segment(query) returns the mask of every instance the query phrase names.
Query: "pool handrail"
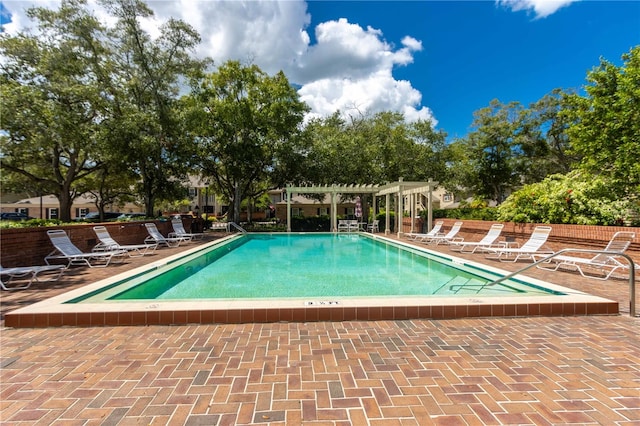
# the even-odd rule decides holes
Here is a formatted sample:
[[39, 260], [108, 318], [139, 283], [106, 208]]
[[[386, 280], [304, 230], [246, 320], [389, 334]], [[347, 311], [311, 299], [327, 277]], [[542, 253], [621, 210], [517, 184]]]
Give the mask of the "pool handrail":
[[[620, 256], [625, 258], [629, 263], [629, 276], [630, 302], [630, 317], [636, 317], [635, 274], [635, 263], [629, 255], [621, 252], [614, 252], [602, 250], [597, 250], [570, 248], [565, 248], [553, 253], [518, 270], [491, 282], [482, 285], [482, 288], [494, 285], [506, 280], [510, 279], [523, 272], [539, 264], [547, 261], [557, 256], [568, 252], [598, 254], [605, 254], [611, 256]], [[453, 291], [453, 287], [458, 287], [458, 291], [465, 286], [463, 283], [459, 285], [452, 285], [449, 289]]]
[[229, 229], [232, 226], [239, 230], [242, 234], [247, 233], [247, 231], [242, 227], [234, 222], [228, 222]]

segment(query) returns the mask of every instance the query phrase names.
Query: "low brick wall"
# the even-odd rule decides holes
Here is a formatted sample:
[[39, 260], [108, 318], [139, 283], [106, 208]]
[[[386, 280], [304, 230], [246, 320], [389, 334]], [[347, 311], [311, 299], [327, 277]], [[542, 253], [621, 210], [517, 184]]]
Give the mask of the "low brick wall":
[[[89, 252], [98, 242], [92, 226], [104, 225], [115, 240], [124, 245], [133, 244], [141, 244], [148, 235], [144, 222], [111, 222], [98, 224], [84, 224], [49, 227], [0, 229], [0, 261], [3, 267], [40, 265], [44, 264], [44, 257], [55, 250], [46, 233], [49, 229], [62, 229], [69, 235], [72, 242], [82, 251]], [[166, 235], [173, 230], [170, 221], [154, 221], [162, 234]], [[184, 226], [189, 229], [186, 221]]]
[[[629, 249], [630, 255], [636, 259], [640, 259], [640, 228], [634, 227], [577, 225], [557, 224], [550, 224], [552, 230], [548, 240], [548, 246], [554, 250], [571, 247], [588, 247], [593, 249], [604, 248], [615, 233], [619, 231], [628, 231], [635, 232], [636, 237]], [[501, 222], [505, 225], [501, 234], [501, 240], [515, 241], [523, 243], [528, 239], [535, 227], [542, 224]], [[485, 235], [493, 223], [502, 223], [497, 222], [474, 220], [463, 220], [463, 225], [458, 235], [469, 241], [478, 241]], [[443, 231], [447, 232], [458, 219], [434, 219], [433, 224], [438, 220], [444, 220]], [[411, 232], [411, 218], [403, 218], [403, 232]], [[414, 225], [414, 233], [422, 229], [422, 219], [417, 219]]]
[[[16, 228], [0, 230], [0, 263], [5, 267], [40, 265], [44, 263], [44, 257], [52, 251], [53, 247], [46, 234], [47, 229], [62, 229], [66, 231], [75, 245], [81, 250], [89, 252], [98, 242], [92, 228], [97, 224], [87, 224], [85, 225], [74, 225], [34, 228]], [[616, 231], [631, 231], [636, 233], [636, 238], [629, 250], [631, 256], [640, 263], [640, 227], [591, 226], [552, 224], [553, 229], [549, 238], [549, 247], [555, 250], [571, 247], [603, 248]], [[115, 240], [122, 244], [141, 244], [148, 235], [143, 222], [113, 222], [103, 224]], [[476, 241], [482, 238], [494, 222], [474, 220], [463, 220], [464, 224], [459, 235], [469, 241]], [[519, 224], [506, 222], [502, 234], [502, 239], [512, 240], [520, 242], [526, 241], [537, 224]], [[173, 230], [169, 221], [154, 221], [162, 234], [166, 235]], [[411, 231], [411, 219], [403, 218], [403, 232]], [[444, 221], [444, 230], [450, 229], [456, 219], [437, 219]], [[414, 227], [416, 231], [422, 229], [422, 220], [418, 219]], [[187, 231], [191, 224], [184, 221]]]

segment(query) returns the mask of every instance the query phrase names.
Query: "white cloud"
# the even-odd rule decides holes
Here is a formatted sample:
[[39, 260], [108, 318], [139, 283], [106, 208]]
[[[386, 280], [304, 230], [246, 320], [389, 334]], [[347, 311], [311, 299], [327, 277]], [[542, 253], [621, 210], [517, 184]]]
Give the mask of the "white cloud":
[[544, 18], [554, 13], [561, 8], [570, 5], [570, 4], [580, 0], [496, 0], [496, 4], [510, 9], [514, 11], [533, 10], [537, 18]]
[[[402, 112], [408, 120], [422, 119], [435, 121], [430, 110], [420, 105], [422, 95], [407, 81], [395, 80], [392, 68], [412, 64], [415, 53], [422, 50], [422, 43], [411, 36], [405, 36], [397, 47], [384, 39], [383, 30], [352, 23], [345, 19], [320, 23], [313, 29], [316, 41], [313, 45], [308, 32], [311, 18], [307, 12], [306, 2], [299, 0], [268, 1], [148, 0], [147, 4], [155, 13], [154, 19], [142, 21], [142, 26], [153, 36], [157, 35], [159, 25], [171, 17], [183, 20], [191, 25], [201, 34], [202, 42], [197, 53], [201, 56], [209, 56], [218, 64], [233, 59], [246, 63], [252, 62], [269, 74], [283, 70], [291, 82], [300, 86], [299, 93], [312, 109], [312, 116], [330, 115], [339, 109], [347, 114], [355, 108], [365, 114], [388, 110]], [[28, 23], [23, 9], [31, 4], [53, 8], [59, 7], [60, 1], [9, 1], [4, 4], [12, 14], [11, 33]], [[102, 19], [106, 19], [94, 0], [89, 0], [90, 5]]]

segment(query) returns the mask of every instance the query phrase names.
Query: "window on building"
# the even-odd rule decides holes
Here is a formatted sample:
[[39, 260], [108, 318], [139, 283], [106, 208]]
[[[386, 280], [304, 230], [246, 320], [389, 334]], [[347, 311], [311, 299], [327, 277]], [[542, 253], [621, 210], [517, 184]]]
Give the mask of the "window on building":
[[326, 207], [321, 207], [317, 209], [317, 215], [321, 216], [322, 215], [329, 215], [329, 209]]
[[303, 216], [303, 212], [302, 208], [296, 207], [294, 207], [290, 210], [292, 210], [292, 215], [295, 216]]
[[59, 209], [57, 208], [48, 208], [47, 211], [47, 218], [50, 219], [58, 219], [59, 215]]
[[443, 201], [446, 202], [450, 202], [454, 201], [454, 198], [452, 194], [450, 193], [445, 193], [443, 196]]
[[191, 198], [195, 198], [197, 196], [197, 192], [196, 188], [192, 187], [190, 187], [189, 190], [189, 197]]
[[83, 218], [89, 213], [89, 209], [87, 208], [76, 208], [76, 217], [79, 218]]

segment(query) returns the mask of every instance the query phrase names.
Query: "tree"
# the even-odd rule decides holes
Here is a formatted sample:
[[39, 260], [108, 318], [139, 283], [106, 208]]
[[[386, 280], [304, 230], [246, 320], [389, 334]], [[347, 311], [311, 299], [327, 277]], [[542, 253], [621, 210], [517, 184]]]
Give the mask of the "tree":
[[313, 120], [306, 128], [313, 143], [308, 156], [309, 162], [307, 181], [325, 184], [380, 184], [402, 178], [408, 181], [425, 180], [429, 178], [440, 178], [446, 171], [446, 155], [445, 134], [434, 130], [430, 122], [421, 121], [413, 123], [406, 123], [402, 114], [391, 112], [381, 112], [372, 116], [353, 119], [348, 124], [337, 112], [332, 116], [322, 119]]
[[566, 99], [568, 94], [560, 89], [554, 89], [551, 93], [547, 94], [537, 101], [531, 104], [528, 108], [521, 111], [515, 131], [515, 141], [519, 147], [519, 154], [516, 161], [516, 168], [522, 178], [523, 183], [531, 183], [540, 181], [549, 175], [560, 173], [566, 174], [571, 170], [580, 157], [570, 154], [570, 144], [566, 131], [570, 123], [565, 111], [570, 107]]
[[270, 77], [255, 65], [243, 66], [238, 61], [229, 61], [218, 68], [216, 72], [209, 75], [192, 92], [185, 100], [190, 109], [189, 120], [189, 129], [195, 136], [199, 146], [203, 176], [212, 178], [215, 189], [230, 202], [229, 219], [238, 222], [241, 202], [247, 198], [253, 198], [268, 189], [282, 185], [290, 175], [297, 158], [301, 158], [304, 153], [304, 140], [301, 136], [301, 124], [308, 107], [299, 100], [296, 90], [291, 86], [282, 72]]
[[601, 58], [599, 66], [588, 73], [587, 79], [590, 84], [585, 87], [586, 97], [575, 94], [569, 97], [569, 102], [574, 108], [566, 111], [567, 116], [575, 122], [567, 129], [573, 152], [581, 157], [579, 168], [594, 174], [605, 177], [609, 180], [610, 188], [617, 196], [637, 198], [640, 193], [640, 121], [640, 46], [636, 46], [622, 56], [624, 64], [618, 67]]
[[517, 143], [516, 138], [516, 130], [518, 126], [518, 118], [522, 109], [521, 105], [515, 102], [505, 105], [494, 99], [488, 107], [475, 111], [473, 124], [476, 130], [472, 131], [465, 139], [458, 141], [458, 147], [454, 149], [457, 153], [458, 158], [465, 162], [461, 164], [453, 164], [453, 167], [463, 167], [466, 172], [457, 176], [468, 176], [469, 182], [455, 182], [457, 186], [471, 189], [475, 194], [484, 198], [502, 202], [511, 190], [520, 184], [520, 177], [517, 171], [515, 159]]
[[114, 70], [118, 84], [113, 86], [111, 94], [114, 100], [113, 120], [108, 123], [111, 137], [110, 148], [119, 155], [139, 177], [137, 190], [144, 202], [147, 216], [153, 216], [156, 202], [171, 199], [184, 193], [181, 180], [185, 180], [188, 167], [194, 160], [194, 141], [190, 139], [183, 125], [181, 106], [178, 97], [181, 86], [186, 80], [200, 74], [210, 61], [193, 59], [190, 53], [200, 41], [198, 33], [184, 22], [172, 19], [161, 26], [159, 36], [152, 39], [141, 27], [140, 19], [151, 17], [154, 13], [140, 0], [106, 0], [102, 1], [118, 21], [112, 36], [115, 41], [116, 63]]
[[101, 90], [103, 81], [98, 70], [110, 53], [102, 42], [104, 30], [97, 20], [84, 9], [85, 2], [81, 0], [64, 0], [57, 11], [40, 8], [29, 9], [26, 14], [37, 23], [39, 34], [21, 33], [13, 37], [3, 34], [0, 39], [0, 52], [4, 58], [0, 80], [0, 114], [4, 133], [0, 138], [2, 170], [9, 173], [14, 185], [33, 188], [40, 194], [56, 194], [60, 204], [60, 220], [70, 221], [73, 200], [88, 189], [82, 180], [101, 168], [100, 153], [104, 146], [105, 136], [102, 126], [107, 114], [109, 101]]

